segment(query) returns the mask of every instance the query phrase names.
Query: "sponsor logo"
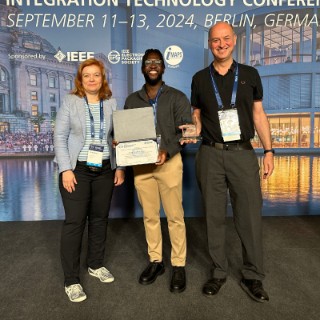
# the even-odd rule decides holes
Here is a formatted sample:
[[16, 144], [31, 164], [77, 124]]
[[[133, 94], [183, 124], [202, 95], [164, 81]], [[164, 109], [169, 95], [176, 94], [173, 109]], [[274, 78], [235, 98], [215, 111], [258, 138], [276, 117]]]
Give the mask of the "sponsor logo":
[[90, 58], [94, 58], [94, 52], [90, 52], [74, 51], [66, 52], [66, 54], [59, 50], [54, 57], [60, 62], [62, 62], [66, 57], [67, 59], [65, 60], [75, 62], [84, 61]]
[[120, 53], [118, 51], [114, 50], [110, 51], [108, 55], [108, 59], [111, 64], [117, 64], [120, 60]]
[[59, 50], [54, 57], [60, 62], [61, 62], [65, 59], [66, 55], [60, 50]]
[[133, 53], [128, 49], [124, 49], [120, 51], [122, 52], [121, 53], [115, 50], [110, 51], [108, 55], [108, 59], [111, 64], [119, 64], [117, 63], [124, 64], [137, 64], [141, 61], [144, 54], [145, 53]]
[[169, 67], [174, 68], [178, 68], [179, 66], [179, 65], [183, 59], [183, 51], [180, 47], [175, 45], [170, 45], [172, 46], [167, 47], [164, 53], [164, 58]]

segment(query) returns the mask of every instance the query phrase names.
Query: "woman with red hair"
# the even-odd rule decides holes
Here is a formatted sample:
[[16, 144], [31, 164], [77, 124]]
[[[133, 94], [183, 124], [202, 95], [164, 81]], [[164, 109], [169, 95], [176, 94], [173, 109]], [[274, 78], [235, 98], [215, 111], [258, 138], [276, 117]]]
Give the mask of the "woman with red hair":
[[80, 64], [75, 80], [75, 87], [70, 95], [66, 96], [57, 114], [54, 137], [55, 159], [59, 168], [59, 187], [65, 211], [65, 219], [63, 225], [61, 239], [61, 259], [65, 282], [65, 291], [71, 302], [80, 302], [86, 299], [86, 295], [80, 283], [80, 257], [83, 234], [88, 219], [88, 246], [87, 259], [88, 271], [90, 275], [99, 278], [101, 282], [108, 283], [113, 282], [114, 278], [108, 269], [103, 266], [108, 218], [112, 195], [114, 187], [122, 184], [124, 180], [124, 173], [123, 168], [116, 168], [115, 154], [112, 144], [112, 113], [117, 107], [116, 99], [111, 98], [112, 94], [107, 81], [105, 69], [103, 63], [96, 59], [89, 59]]

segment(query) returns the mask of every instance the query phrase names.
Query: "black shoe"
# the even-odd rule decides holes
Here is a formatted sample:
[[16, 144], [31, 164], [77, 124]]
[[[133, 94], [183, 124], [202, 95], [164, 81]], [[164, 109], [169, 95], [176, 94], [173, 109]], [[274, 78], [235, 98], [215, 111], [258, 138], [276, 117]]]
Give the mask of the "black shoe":
[[226, 281], [226, 278], [211, 278], [204, 284], [202, 292], [204, 292], [202, 293], [209, 296], [213, 295], [216, 295], [219, 291], [222, 286]]
[[165, 269], [163, 262], [150, 262], [146, 269], [142, 272], [139, 279], [139, 283], [145, 285], [153, 283], [156, 280], [157, 276], [161, 275], [164, 273]]
[[185, 268], [183, 267], [178, 267], [174, 266], [172, 271], [172, 275], [170, 287], [170, 291], [174, 293], [179, 293], [183, 292], [186, 288], [186, 277]]
[[260, 280], [250, 279], [242, 279], [240, 283], [241, 286], [244, 291], [254, 300], [258, 302], [262, 302], [269, 301], [269, 299], [268, 295], [264, 289], [261, 281]]

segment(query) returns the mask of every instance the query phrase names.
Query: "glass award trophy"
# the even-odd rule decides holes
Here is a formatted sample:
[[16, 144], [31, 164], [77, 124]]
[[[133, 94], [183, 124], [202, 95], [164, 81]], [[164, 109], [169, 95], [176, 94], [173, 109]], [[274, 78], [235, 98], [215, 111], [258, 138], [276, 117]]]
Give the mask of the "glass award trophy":
[[202, 137], [199, 135], [197, 135], [197, 129], [196, 124], [184, 124], [182, 130], [182, 136], [179, 141], [181, 142], [182, 141], [194, 140], [196, 142], [201, 141]]

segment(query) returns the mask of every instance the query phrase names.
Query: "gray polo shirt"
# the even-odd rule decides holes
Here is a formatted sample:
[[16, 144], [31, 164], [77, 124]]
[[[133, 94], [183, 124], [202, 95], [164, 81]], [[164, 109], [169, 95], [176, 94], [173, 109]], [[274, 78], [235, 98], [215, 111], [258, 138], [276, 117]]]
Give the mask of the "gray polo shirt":
[[[188, 99], [184, 93], [163, 83], [162, 89], [157, 101], [156, 116], [157, 118], [156, 133], [161, 135], [161, 149], [166, 150], [168, 154], [168, 157], [172, 157], [176, 154], [181, 151], [182, 147], [179, 142], [181, 135], [181, 131], [178, 127], [182, 124], [187, 123], [191, 123], [191, 106]], [[148, 107], [152, 107], [149, 102], [145, 89], [145, 84], [142, 89], [131, 94], [126, 98], [124, 109], [128, 109]]]

